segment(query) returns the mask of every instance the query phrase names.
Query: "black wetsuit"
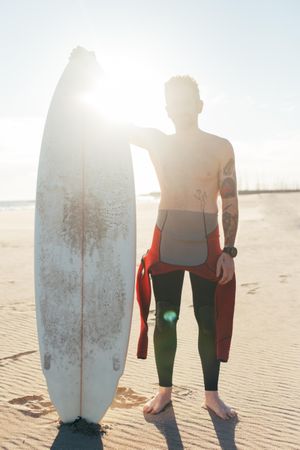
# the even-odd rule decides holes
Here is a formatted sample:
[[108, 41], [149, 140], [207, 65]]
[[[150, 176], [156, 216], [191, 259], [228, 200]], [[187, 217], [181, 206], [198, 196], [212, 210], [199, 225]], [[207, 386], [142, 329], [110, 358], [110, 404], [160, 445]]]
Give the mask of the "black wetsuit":
[[[206, 236], [217, 224], [217, 213], [207, 213], [170, 209], [172, 210], [158, 210], [157, 224], [162, 231], [162, 237], [160, 255], [162, 261], [175, 264], [196, 265], [206, 260], [207, 254], [207, 245]], [[155, 316], [156, 320], [153, 338], [156, 364], [160, 386], [172, 386], [173, 369], [177, 343], [176, 323], [179, 317], [182, 289], [185, 270], [178, 270], [170, 272], [151, 276], [156, 306]], [[220, 362], [216, 359], [215, 338], [214, 295], [217, 282], [203, 278], [189, 271], [192, 289], [194, 314], [198, 325], [198, 350], [201, 359], [205, 390], [218, 390], [218, 385]]]

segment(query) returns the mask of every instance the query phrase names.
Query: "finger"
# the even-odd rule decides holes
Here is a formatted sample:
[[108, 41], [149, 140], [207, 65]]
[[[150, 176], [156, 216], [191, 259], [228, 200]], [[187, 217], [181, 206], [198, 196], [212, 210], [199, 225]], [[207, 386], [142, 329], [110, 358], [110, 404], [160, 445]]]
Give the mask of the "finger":
[[229, 282], [230, 280], [231, 282], [232, 276], [230, 278], [230, 275], [226, 275], [228, 276], [222, 278], [222, 283], [220, 284], [225, 284]]
[[228, 273], [223, 267], [223, 274], [221, 280], [220, 278], [220, 283], [223, 284], [225, 283], [228, 278]]

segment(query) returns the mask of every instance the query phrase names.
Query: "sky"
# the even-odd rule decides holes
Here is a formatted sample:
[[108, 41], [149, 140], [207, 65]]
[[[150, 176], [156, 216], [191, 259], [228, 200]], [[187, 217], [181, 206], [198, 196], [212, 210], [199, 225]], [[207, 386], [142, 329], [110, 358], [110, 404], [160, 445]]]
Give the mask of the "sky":
[[[232, 143], [235, 153], [239, 189], [253, 188], [300, 187], [300, 113], [300, 26], [300, 2], [296, 0], [193, 0], [177, 1], [109, 0], [0, 0], [0, 200], [34, 199], [40, 146], [47, 112], [56, 84], [68, 61], [72, 49], [79, 45], [95, 52], [99, 64], [115, 86], [116, 95], [111, 104], [119, 119], [133, 122], [138, 125], [156, 127], [167, 133], [174, 133], [174, 128], [165, 111], [164, 82], [174, 75], [190, 74], [197, 81], [204, 106], [198, 122], [201, 129], [226, 138]], [[159, 185], [147, 151], [131, 145], [137, 194], [159, 190]]]

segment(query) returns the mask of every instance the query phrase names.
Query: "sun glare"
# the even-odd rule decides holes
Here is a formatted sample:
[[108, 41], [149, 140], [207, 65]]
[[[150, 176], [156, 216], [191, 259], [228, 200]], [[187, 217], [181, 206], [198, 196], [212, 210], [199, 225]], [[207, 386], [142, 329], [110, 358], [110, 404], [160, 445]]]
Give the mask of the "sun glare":
[[[158, 111], [162, 111], [163, 77], [159, 78], [159, 74], [153, 71], [153, 69], [142, 64], [132, 63], [132, 65], [127, 57], [126, 62], [121, 62], [113, 67], [109, 67], [110, 71], [105, 74], [90, 91], [81, 96], [81, 100], [93, 107], [102, 115], [110, 120], [123, 123], [126, 122], [132, 122], [138, 125], [146, 125], [148, 122], [153, 124], [158, 115]], [[122, 65], [127, 69], [122, 73], [120, 69]]]
[[118, 121], [127, 120], [127, 113], [124, 108], [124, 99], [122, 99], [122, 95], [115, 88], [112, 84], [111, 80], [103, 79], [98, 82], [91, 90], [87, 91], [80, 96], [81, 101], [96, 109], [98, 113], [102, 115], [111, 120]]

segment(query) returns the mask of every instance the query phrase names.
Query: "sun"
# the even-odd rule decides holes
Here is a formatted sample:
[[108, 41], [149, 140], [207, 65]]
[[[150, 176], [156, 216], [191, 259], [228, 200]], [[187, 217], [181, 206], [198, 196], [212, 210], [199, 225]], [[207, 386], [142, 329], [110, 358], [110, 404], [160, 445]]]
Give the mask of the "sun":
[[126, 108], [126, 100], [124, 94], [118, 90], [111, 79], [105, 78], [106, 79], [101, 79], [89, 90], [80, 96], [81, 101], [96, 109], [99, 114], [110, 120], [118, 122], [128, 121], [129, 112]]
[[120, 64], [110, 65], [109, 70], [105, 71], [103, 77], [99, 79], [93, 88], [81, 95], [81, 100], [96, 109], [102, 115], [113, 122], [124, 123], [132, 122], [138, 125], [151, 126], [158, 115], [158, 111], [163, 111], [162, 99], [163, 89], [162, 77], [160, 77], [158, 72], [154, 73], [149, 67], [138, 65], [131, 62], [126, 58], [126, 70], [120, 71]]

